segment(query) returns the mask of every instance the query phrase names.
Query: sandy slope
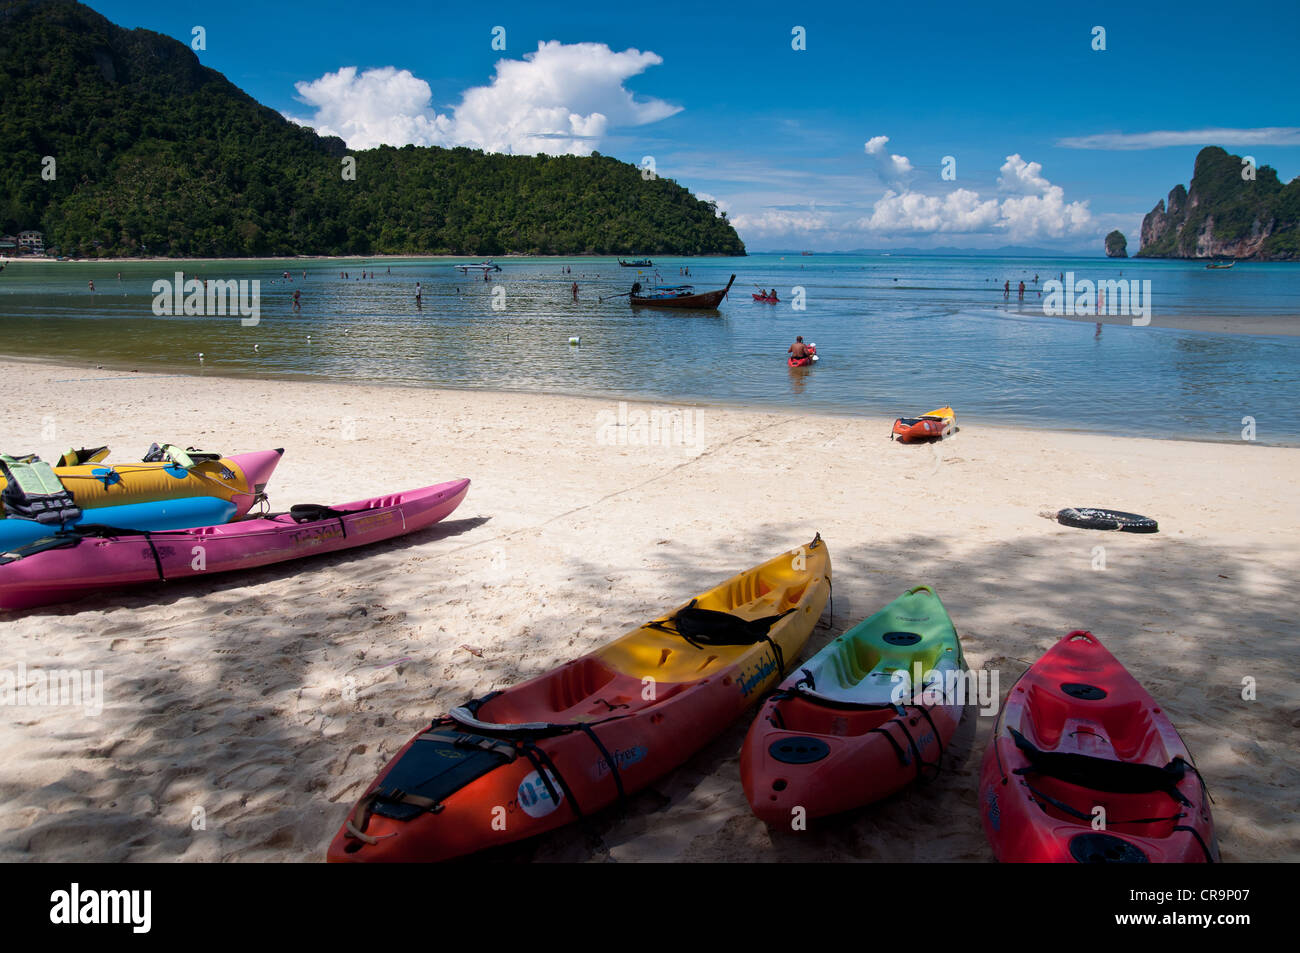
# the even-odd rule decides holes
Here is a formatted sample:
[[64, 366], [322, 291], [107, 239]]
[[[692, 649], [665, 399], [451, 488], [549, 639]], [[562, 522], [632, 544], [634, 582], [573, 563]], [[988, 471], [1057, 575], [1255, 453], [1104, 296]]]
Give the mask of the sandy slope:
[[[74, 708], [8, 707], [0, 731], [0, 860], [318, 860], [354, 798], [420, 723], [467, 698], [541, 672], [618, 634], [719, 579], [823, 533], [834, 561], [834, 628], [817, 632], [811, 650], [920, 581], [935, 584], [956, 623], [972, 666], [996, 667], [1004, 691], [1025, 666], [1072, 627], [1090, 628], [1130, 667], [1179, 725], [1210, 785], [1225, 860], [1300, 859], [1297, 661], [1295, 588], [1300, 450], [1047, 433], [971, 425], [937, 448], [891, 445], [887, 421], [697, 408], [695, 446], [618, 445], [617, 402], [541, 396], [148, 376], [10, 362], [3, 367], [9, 392], [30, 394], [31, 406], [0, 425], [0, 447], [54, 454], [67, 445], [112, 443], [117, 459], [133, 459], [155, 438], [232, 452], [283, 446], [288, 450], [271, 486], [274, 503], [336, 502], [461, 476], [475, 480], [467, 501], [448, 523], [405, 542], [312, 563], [0, 617], [0, 669], [102, 669], [105, 699], [97, 718]], [[499, 854], [505, 860], [989, 860], [975, 805], [978, 766], [992, 718], [968, 717], [938, 782], [802, 833], [773, 832], [749, 815], [736, 772], [743, 722], [622, 809]], [[1157, 536], [1102, 534], [1065, 528], [1038, 515], [1070, 504], [1111, 506], [1158, 517]], [[1258, 680], [1257, 701], [1240, 698], [1245, 676]]]

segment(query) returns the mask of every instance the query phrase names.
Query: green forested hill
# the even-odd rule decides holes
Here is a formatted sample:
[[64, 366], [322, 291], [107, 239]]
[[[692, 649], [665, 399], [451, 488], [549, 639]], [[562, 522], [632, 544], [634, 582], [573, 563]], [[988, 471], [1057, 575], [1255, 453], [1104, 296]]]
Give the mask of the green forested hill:
[[1284, 185], [1272, 167], [1261, 165], [1252, 177], [1243, 175], [1243, 157], [1230, 154], [1218, 146], [1203, 147], [1196, 158], [1189, 190], [1178, 184], [1147, 216], [1142, 223], [1139, 257], [1216, 258], [1237, 258], [1261, 260], [1300, 260], [1300, 177]]
[[[0, 232], [38, 227], [63, 254], [209, 256], [320, 254], [744, 254], [744, 246], [726, 219], [670, 179], [643, 180], [639, 169], [606, 156], [523, 157], [427, 147], [348, 150], [338, 138], [318, 136], [260, 105], [216, 72], [202, 66], [187, 45], [148, 30], [122, 30], [92, 10], [70, 0], [0, 0]], [[43, 156], [54, 156], [56, 178], [47, 182], [41, 175]], [[355, 156], [356, 180], [343, 180], [341, 159]]]

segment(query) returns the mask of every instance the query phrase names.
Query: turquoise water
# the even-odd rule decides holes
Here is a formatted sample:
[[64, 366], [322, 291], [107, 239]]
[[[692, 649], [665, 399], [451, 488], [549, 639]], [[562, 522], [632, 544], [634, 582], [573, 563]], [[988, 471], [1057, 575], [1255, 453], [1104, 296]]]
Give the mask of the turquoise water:
[[[161, 370], [716, 402], [853, 414], [914, 414], [952, 403], [960, 418], [1121, 434], [1149, 434], [1202, 439], [1240, 439], [1243, 417], [1254, 416], [1260, 442], [1300, 444], [1300, 338], [1179, 331], [1160, 322], [1181, 315], [1300, 318], [1300, 265], [1242, 263], [1224, 272], [1190, 262], [1078, 259], [756, 255], [741, 259], [655, 259], [664, 284], [693, 283], [700, 291], [722, 287], [734, 271], [737, 282], [718, 313], [630, 309], [626, 298], [596, 299], [624, 291], [650, 273], [594, 259], [499, 259], [504, 271], [482, 278], [457, 272], [446, 260], [130, 263], [14, 263], [0, 275], [0, 353], [96, 361], [106, 366]], [[1047, 279], [1072, 270], [1077, 278], [1151, 280], [1151, 326], [1107, 325], [1044, 317], [1037, 291]], [[261, 321], [245, 328], [237, 317], [155, 317], [152, 281], [172, 277], [179, 267], [191, 276], [261, 280]], [[788, 369], [783, 355], [797, 333], [818, 344], [823, 360], [813, 369]], [[777, 288], [783, 300], [777, 307], [751, 301], [756, 287]], [[806, 311], [791, 308], [795, 287], [804, 288]], [[293, 291], [302, 291], [302, 312], [292, 312]], [[1017, 300], [1016, 283], [1029, 286], [1023, 306]], [[415, 282], [422, 283], [422, 307], [415, 302]], [[1012, 281], [1010, 300], [1002, 298], [1004, 280]]]

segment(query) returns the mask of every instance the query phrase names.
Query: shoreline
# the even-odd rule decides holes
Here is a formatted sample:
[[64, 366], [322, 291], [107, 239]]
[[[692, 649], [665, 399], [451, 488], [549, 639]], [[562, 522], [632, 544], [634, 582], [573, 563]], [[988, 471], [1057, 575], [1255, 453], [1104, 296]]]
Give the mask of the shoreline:
[[[452, 706], [556, 668], [740, 570], [823, 534], [836, 574], [831, 628], [815, 631], [804, 658], [915, 584], [934, 584], [957, 627], [970, 668], [998, 672], [1003, 695], [1026, 665], [1073, 628], [1092, 630], [1161, 704], [1188, 743], [1215, 798], [1213, 809], [1224, 861], [1300, 859], [1290, 803], [1275, 794], [1300, 784], [1293, 752], [1295, 689], [1271, 676], [1298, 663], [1293, 614], [1300, 449], [1053, 433], [968, 423], [942, 444], [905, 446], [885, 440], [884, 420], [704, 406], [681, 439], [654, 444], [616, 418], [617, 400], [292, 381], [135, 375], [121, 387], [51, 379], [51, 364], [6, 363], [10, 388], [31, 398], [0, 427], [0, 445], [50, 457], [70, 445], [110, 445], [110, 462], [130, 460], [156, 439], [227, 452], [286, 447], [268, 491], [276, 511], [303, 501], [331, 505], [464, 476], [473, 481], [466, 503], [434, 533], [296, 564], [106, 594], [66, 606], [0, 615], [7, 633], [0, 669], [102, 671], [103, 709], [95, 715], [73, 706], [28, 707], [0, 724], [10, 805], [0, 823], [0, 861], [318, 861], [353, 801], [415, 729]], [[572, 827], [503, 849], [495, 861], [987, 861], [992, 857], [980, 825], [979, 765], [994, 719], [970, 708], [934, 782], [795, 834], [769, 829], [748, 812], [737, 764], [750, 713], [620, 811], [599, 812], [589, 837]], [[1072, 529], [1042, 517], [1063, 507], [1095, 504], [1156, 517], [1161, 531], [1139, 536]], [[1259, 678], [1259, 701], [1241, 699], [1242, 676]], [[189, 824], [196, 806], [208, 818], [202, 831]]]
[[[393, 381], [364, 381], [301, 375], [258, 373], [187, 372], [171, 367], [136, 367], [106, 359], [95, 365], [70, 364], [66, 358], [46, 358], [0, 352], [0, 365], [59, 368], [71, 373], [87, 373], [83, 378], [72, 377], [50, 381], [56, 383], [120, 380], [172, 379], [215, 380], [244, 384], [261, 381], [330, 387], [374, 388], [379, 391], [421, 391], [436, 395], [487, 395], [497, 397], [534, 397], [596, 402], [606, 405], [620, 403], [674, 407], [684, 409], [760, 413], [786, 417], [808, 417], [821, 419], [880, 423], [881, 434], [887, 434], [896, 416], [833, 410], [824, 408], [808, 410], [786, 405], [733, 403], [723, 401], [670, 399], [649, 395], [628, 395], [479, 387], [455, 387], [439, 384]], [[958, 426], [969, 425], [998, 430], [1038, 434], [1056, 433], [1123, 440], [1140, 439], [1176, 443], [1234, 446], [1245, 441], [1227, 436], [1217, 439], [1199, 435], [1115, 433], [1079, 427], [1010, 421], [965, 414], [958, 409]], [[1300, 448], [1300, 439], [1293, 443], [1250, 440], [1255, 446], [1286, 449]], [[120, 372], [99, 375], [88, 372]]]
[[[344, 261], [395, 260], [448, 260], [472, 259], [480, 261], [503, 261], [513, 259], [611, 259], [616, 262], [620, 257], [635, 257], [628, 254], [539, 254], [533, 255], [513, 254], [489, 256], [479, 256], [467, 254], [402, 254], [377, 253], [369, 255], [298, 255], [287, 257], [209, 257], [187, 258], [161, 257], [85, 258], [61, 260], [44, 256], [9, 258], [0, 257], [0, 264], [35, 262], [55, 264], [98, 264], [131, 263], [246, 262]], [[750, 255], [699, 254], [670, 254], [656, 257], [667, 259], [689, 259], [693, 260], [739, 258], [746, 258]]]

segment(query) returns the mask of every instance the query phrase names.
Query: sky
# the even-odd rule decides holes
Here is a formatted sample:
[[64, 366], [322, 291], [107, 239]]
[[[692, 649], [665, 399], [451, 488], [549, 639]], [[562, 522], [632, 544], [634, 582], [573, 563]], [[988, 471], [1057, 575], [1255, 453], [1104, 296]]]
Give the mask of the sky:
[[1198, 149], [1215, 144], [1275, 168], [1285, 182], [1300, 174], [1300, 106], [1294, 45], [1300, 33], [1300, 3], [1235, 6], [1218, 3], [844, 3], [587, 3], [408, 4], [383, 2], [175, 3], [92, 0], [91, 7], [121, 26], [149, 28], [192, 45], [193, 29], [202, 26], [206, 48], [196, 54], [261, 103], [360, 149], [379, 144], [462, 145], [502, 152], [601, 153], [653, 169], [724, 209], [750, 251], [1024, 246], [1096, 253], [1108, 231], [1118, 227], [1136, 252], [1142, 216], [1177, 183], [1188, 183]]

